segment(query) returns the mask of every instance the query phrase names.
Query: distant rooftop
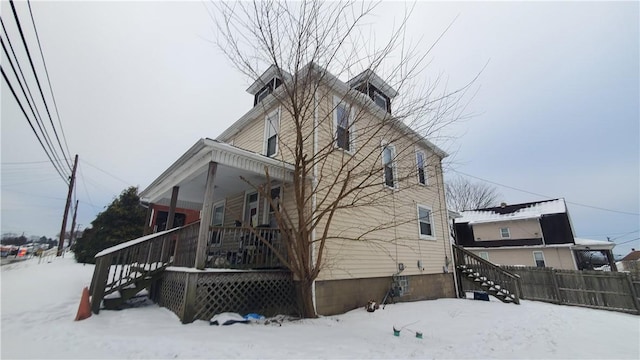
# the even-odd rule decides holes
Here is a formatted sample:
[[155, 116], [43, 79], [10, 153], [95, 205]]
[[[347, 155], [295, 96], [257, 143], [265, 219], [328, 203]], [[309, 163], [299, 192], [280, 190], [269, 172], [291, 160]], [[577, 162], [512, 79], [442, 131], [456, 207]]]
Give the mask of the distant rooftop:
[[465, 211], [460, 212], [461, 218], [456, 219], [456, 223], [478, 223], [515, 220], [539, 218], [543, 215], [561, 213], [566, 213], [566, 205], [564, 199], [556, 199], [537, 202], [533, 202], [509, 205], [504, 204], [503, 206]]

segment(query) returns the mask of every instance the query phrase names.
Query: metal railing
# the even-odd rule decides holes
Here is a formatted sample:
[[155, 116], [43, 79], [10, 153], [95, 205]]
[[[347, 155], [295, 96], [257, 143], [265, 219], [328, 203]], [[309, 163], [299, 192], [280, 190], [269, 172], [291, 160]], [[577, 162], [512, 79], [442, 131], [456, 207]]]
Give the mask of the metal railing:
[[[457, 267], [465, 266], [465, 268], [472, 269], [479, 274], [498, 285], [502, 288], [507, 290], [513, 295], [515, 304], [518, 304], [521, 297], [520, 280], [517, 275], [503, 269], [499, 266], [492, 263], [472, 253], [457, 245], [452, 245]], [[462, 286], [462, 276], [459, 276], [458, 286]], [[460, 270], [455, 272], [460, 275]], [[462, 288], [459, 289], [462, 293]]]

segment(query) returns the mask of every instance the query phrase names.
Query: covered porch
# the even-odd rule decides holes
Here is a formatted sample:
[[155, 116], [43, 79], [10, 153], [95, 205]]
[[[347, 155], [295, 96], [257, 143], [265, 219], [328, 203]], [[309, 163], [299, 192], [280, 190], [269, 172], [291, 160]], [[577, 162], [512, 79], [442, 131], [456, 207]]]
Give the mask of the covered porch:
[[[278, 229], [274, 217], [274, 207], [282, 206], [284, 198], [284, 188], [291, 182], [293, 175], [293, 165], [210, 139], [201, 139], [145, 189], [140, 194], [141, 200], [148, 205], [148, 211], [145, 234], [155, 231], [168, 230], [181, 225], [197, 226], [184, 222], [185, 214], [198, 212], [200, 220], [197, 233], [178, 244], [175, 250], [176, 261], [175, 265], [200, 269], [220, 267], [247, 268], [266, 268], [279, 267], [277, 253], [285, 254], [283, 243], [283, 229]], [[151, 229], [151, 225], [159, 214], [159, 207], [168, 207], [166, 227]], [[263, 196], [255, 189], [261, 185], [269, 196]]]
[[[274, 220], [274, 207], [283, 206], [285, 188], [293, 179], [293, 165], [209, 139], [201, 139], [165, 171], [139, 195], [148, 208], [144, 236], [101, 251], [96, 256], [96, 267], [91, 284], [92, 310], [97, 314], [101, 308], [117, 307], [125, 299], [147, 290], [151, 299], [175, 312], [184, 323], [199, 319], [206, 320], [216, 313], [230, 311], [237, 312], [294, 313], [293, 280], [290, 273], [283, 264], [287, 259], [288, 230], [278, 228]], [[165, 228], [152, 227], [162, 210], [168, 210], [164, 217]], [[188, 212], [200, 214], [199, 219], [186, 223], [175, 219], [186, 219]], [[263, 186], [266, 191], [256, 192], [257, 186]]]
[[576, 264], [577, 270], [593, 270], [618, 271], [612, 250], [615, 246], [614, 242], [603, 241], [587, 239], [575, 238], [574, 240], [575, 244], [571, 248]]

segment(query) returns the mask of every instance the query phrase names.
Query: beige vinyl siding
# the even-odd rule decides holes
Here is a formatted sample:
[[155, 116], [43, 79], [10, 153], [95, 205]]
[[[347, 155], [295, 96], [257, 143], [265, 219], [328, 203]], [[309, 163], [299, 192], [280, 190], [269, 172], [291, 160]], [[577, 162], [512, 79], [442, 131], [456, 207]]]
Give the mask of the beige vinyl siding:
[[490, 241], [507, 239], [501, 237], [500, 228], [509, 228], [510, 237], [508, 239], [526, 239], [541, 238], [542, 236], [541, 228], [538, 219], [524, 219], [522, 220], [517, 220], [491, 223], [481, 224], [473, 224], [473, 232], [476, 241]]
[[266, 116], [277, 109], [277, 106], [273, 106], [265, 109], [257, 114], [255, 118], [237, 134], [235, 136], [232, 140], [234, 146], [250, 151], [264, 155], [264, 140], [265, 120]]
[[[317, 151], [326, 155], [325, 160], [316, 165], [319, 188], [316, 194], [317, 212], [323, 211], [340, 187], [331, 188], [340, 169], [352, 170], [352, 181], [358, 180], [358, 172], [376, 173], [369, 181], [377, 183], [363, 193], [376, 197], [375, 206], [364, 206], [353, 209], [341, 209], [336, 212], [329, 227], [322, 267], [318, 280], [326, 280], [390, 276], [397, 271], [397, 263], [404, 263], [403, 275], [433, 274], [442, 273], [446, 258], [451, 261], [447, 215], [444, 203], [444, 190], [440, 165], [441, 159], [431, 151], [401, 137], [396, 130], [387, 125], [379, 132], [380, 118], [359, 107], [354, 107], [352, 147], [356, 148], [354, 155], [334, 147], [335, 129], [333, 115], [335, 93], [322, 86], [318, 94], [317, 125]], [[275, 109], [275, 105], [265, 111], [234, 137], [234, 145], [252, 151], [262, 153], [264, 137], [264, 116]], [[293, 164], [296, 134], [291, 116], [283, 105], [281, 109], [278, 151], [277, 158]], [[392, 140], [397, 154], [396, 170], [399, 177], [397, 191], [384, 188], [381, 158], [382, 140]], [[432, 225], [435, 235], [433, 240], [420, 239], [417, 212], [418, 203], [432, 209]], [[310, 110], [304, 121], [303, 128], [305, 139], [303, 152], [312, 158], [314, 151], [314, 111]], [[424, 151], [428, 186], [419, 185], [416, 172], [416, 153], [417, 149]], [[289, 183], [284, 189], [283, 205], [292, 217], [296, 216], [294, 191]], [[229, 215], [225, 214], [225, 223], [235, 212], [242, 218], [243, 194], [241, 198], [228, 199]], [[318, 225], [315, 232], [316, 240], [321, 237], [326, 227], [326, 216]], [[259, 206], [260, 218], [262, 222], [264, 209], [262, 197]], [[418, 260], [422, 260], [423, 270], [417, 267]], [[346, 170], [337, 180], [341, 181], [345, 179]], [[319, 243], [316, 241], [315, 255], [317, 258]], [[311, 211], [311, 202], [309, 198], [307, 211]], [[313, 176], [313, 168], [309, 168], [309, 177]], [[449, 264], [448, 271], [454, 270]]]
[[568, 247], [563, 248], [549, 247], [542, 247], [538, 248], [530, 247], [531, 248], [511, 249], [494, 249], [488, 248], [480, 250], [470, 250], [477, 255], [482, 251], [488, 252], [490, 262], [501, 265], [511, 265], [536, 266], [533, 253], [535, 251], [543, 251], [546, 267], [552, 267], [558, 269], [563, 269], [576, 270], [572, 252]]
[[[354, 155], [338, 149], [329, 148], [332, 152], [320, 170], [320, 181], [329, 181], [346, 161], [362, 162], [362, 168], [378, 172], [371, 180], [378, 183], [369, 190], [377, 195], [376, 205], [339, 211], [333, 219], [329, 233], [330, 239], [327, 244], [324, 268], [320, 275], [319, 280], [390, 276], [397, 271], [397, 263], [404, 263], [405, 269], [401, 274], [408, 275], [442, 273], [446, 258], [451, 259], [448, 237], [448, 225], [444, 203], [444, 191], [439, 163], [440, 159], [427, 149], [423, 149], [427, 166], [428, 186], [418, 185], [415, 155], [416, 145], [409, 141], [403, 141], [394, 129], [385, 128], [373, 137], [371, 133], [376, 127], [375, 122], [381, 121], [370, 114], [357, 115], [354, 122], [355, 130], [352, 144], [356, 150]], [[384, 187], [381, 157], [381, 142], [386, 139], [394, 139], [397, 154], [396, 171], [399, 179], [397, 192]], [[333, 113], [333, 96], [327, 96], [322, 103], [319, 132], [319, 148], [334, 141]], [[423, 240], [419, 238], [419, 227], [417, 219], [417, 204], [432, 208], [432, 224], [435, 234], [434, 240]], [[422, 260], [423, 270], [417, 267], [418, 260]], [[362, 109], [355, 109], [356, 114], [361, 114]], [[319, 199], [325, 194], [319, 193]]]

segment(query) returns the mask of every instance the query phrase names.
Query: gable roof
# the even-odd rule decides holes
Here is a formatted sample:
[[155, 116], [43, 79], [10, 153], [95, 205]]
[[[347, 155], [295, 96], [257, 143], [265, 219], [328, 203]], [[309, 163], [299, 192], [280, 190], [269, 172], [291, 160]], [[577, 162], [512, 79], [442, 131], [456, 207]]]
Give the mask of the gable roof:
[[640, 251], [636, 250], [637, 251], [633, 251], [628, 254], [623, 258], [619, 261], [636, 261], [640, 260]]
[[464, 211], [461, 212], [462, 218], [456, 220], [457, 223], [483, 223], [505, 221], [529, 219], [539, 218], [544, 215], [550, 214], [563, 213], [567, 212], [565, 202], [563, 198], [557, 199], [501, 206], [474, 210]]

